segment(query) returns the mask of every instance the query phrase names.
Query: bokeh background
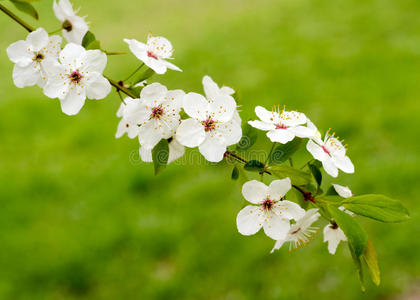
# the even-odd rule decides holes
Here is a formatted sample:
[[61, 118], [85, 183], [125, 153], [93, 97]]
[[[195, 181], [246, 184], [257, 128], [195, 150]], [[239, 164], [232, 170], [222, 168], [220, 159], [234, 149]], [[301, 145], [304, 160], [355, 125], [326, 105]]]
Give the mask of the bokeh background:
[[[402, 224], [385, 224], [358, 217], [377, 248], [382, 274], [382, 283], [379, 288], [369, 283], [367, 292], [361, 293], [356, 272], [346, 245], [340, 245], [336, 255], [329, 255], [320, 233], [310, 245], [290, 254], [286, 248], [269, 255], [273, 242], [261, 233], [251, 237], [238, 235], [235, 223], [236, 214], [244, 204], [238, 183], [230, 180], [231, 167], [210, 165], [198, 160], [171, 165], [158, 177], [153, 176], [153, 167], [138, 160], [138, 140], [114, 139], [118, 119], [114, 115], [121, 101], [114, 92], [103, 101], [89, 101], [76, 117], [68, 117], [61, 112], [58, 101], [46, 98], [38, 88], [17, 89], [12, 82], [12, 63], [7, 59], [6, 49], [9, 44], [26, 36], [26, 32], [4, 15], [0, 15], [1, 38], [0, 43], [0, 188], [0, 299], [362, 299], [419, 299], [420, 268], [419, 185], [420, 87], [420, 3], [415, 0], [278, 0], [181, 0], [153, 0], [87, 1], [75, 0], [75, 7], [82, 6], [80, 14], [87, 15], [93, 31], [106, 49], [128, 51], [123, 38], [145, 39], [149, 32], [169, 38], [175, 47], [175, 63], [185, 71], [152, 78], [174, 89], [202, 92], [201, 79], [205, 74], [239, 91], [243, 119], [252, 118], [255, 105], [271, 106], [277, 104], [305, 112], [323, 131], [331, 127], [349, 144], [348, 152], [356, 167], [356, 174], [341, 176], [333, 182], [350, 186], [355, 193], [383, 193], [402, 200], [411, 212], [411, 220]], [[115, 79], [122, 79], [139, 64], [132, 54], [118, 57], [110, 57], [106, 73]], [[24, 16], [30, 23], [52, 31], [60, 27], [52, 12], [52, 1], [43, 0], [34, 4], [39, 9], [41, 21], [37, 23]], [[261, 133], [259, 146], [269, 147]], [[300, 164], [310, 157], [302, 154]]]

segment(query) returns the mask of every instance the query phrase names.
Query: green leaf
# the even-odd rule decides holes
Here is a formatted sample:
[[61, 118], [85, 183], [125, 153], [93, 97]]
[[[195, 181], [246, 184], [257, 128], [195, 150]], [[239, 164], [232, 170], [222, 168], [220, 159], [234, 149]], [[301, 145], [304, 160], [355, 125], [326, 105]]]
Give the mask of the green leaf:
[[302, 143], [302, 139], [300, 138], [296, 138], [291, 141], [285, 144], [281, 144], [274, 149], [269, 158], [269, 163], [273, 165], [280, 164], [284, 162], [294, 154], [299, 148]]
[[237, 150], [246, 150], [250, 148], [256, 142], [257, 138], [257, 130], [246, 122], [245, 122], [242, 128], [242, 137], [236, 147]]
[[371, 241], [369, 240], [366, 247], [365, 251], [362, 256], [362, 258], [366, 264], [370, 272], [370, 277], [371, 275], [372, 282], [378, 286], [380, 285], [380, 272], [378, 264], [377, 255], [373, 245]]
[[10, 0], [13, 5], [19, 10], [29, 15], [37, 20], [39, 19], [39, 17], [38, 13], [32, 4], [28, 3], [28, 1], [16, 0]]
[[100, 42], [101, 41], [96, 40], [96, 38], [94, 34], [90, 31], [88, 31], [85, 35], [82, 41], [82, 46], [89, 50], [101, 49]]
[[364, 253], [366, 247], [367, 241], [367, 235], [366, 233], [353, 217], [337, 208], [337, 207], [332, 205], [328, 205], [328, 210], [334, 220], [338, 225], [342, 229], [346, 236], [350, 245], [354, 250], [355, 255], [358, 257]]
[[248, 171], [257, 172], [263, 172], [265, 169], [265, 165], [261, 162], [257, 160], [250, 160], [244, 165], [244, 169]]
[[148, 79], [156, 73], [152, 70], [153, 69], [147, 68], [145, 71], [136, 73], [133, 77], [132, 76], [131, 82], [133, 86], [140, 82], [141, 82]]
[[353, 212], [360, 215], [384, 222], [399, 222], [407, 220], [409, 218], [409, 214], [406, 208], [402, 204], [401, 202], [387, 197], [383, 195], [368, 194], [366, 195], [356, 196], [344, 199], [342, 203], [344, 207]]
[[337, 196], [338, 194], [335, 189], [334, 186], [330, 186], [325, 195], [332, 196]]
[[311, 176], [309, 173], [302, 171], [299, 170], [289, 166], [272, 166], [268, 168], [269, 173], [270, 172], [275, 176], [281, 179], [288, 177], [291, 179], [292, 184], [301, 186], [309, 184], [311, 180]]
[[321, 187], [322, 179], [322, 174], [319, 168], [313, 164], [308, 164], [310, 170], [316, 181], [319, 187], [320, 185]]
[[359, 257], [355, 255], [354, 250], [350, 244], [348, 244], [351, 255], [353, 259], [353, 261], [358, 271], [358, 277], [361, 285], [361, 289], [364, 293], [366, 290], [365, 285], [365, 281], [362, 263], [360, 257], [359, 255]]
[[234, 168], [233, 168], [231, 176], [232, 180], [237, 180], [239, 177], [239, 171], [237, 167], [238, 166], [234, 166]]
[[153, 148], [152, 153], [152, 157], [154, 165], [155, 175], [156, 175], [162, 170], [166, 167], [168, 161], [169, 153], [169, 148], [167, 139], [163, 139]]

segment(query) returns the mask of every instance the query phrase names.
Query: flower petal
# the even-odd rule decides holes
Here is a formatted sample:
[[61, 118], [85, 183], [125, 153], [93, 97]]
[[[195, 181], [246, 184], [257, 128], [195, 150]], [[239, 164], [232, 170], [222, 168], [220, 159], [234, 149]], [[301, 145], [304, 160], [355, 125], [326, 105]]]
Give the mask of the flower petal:
[[209, 110], [212, 115], [213, 119], [216, 121], [223, 122], [227, 122], [231, 120], [236, 109], [236, 103], [233, 97], [226, 95], [220, 94], [215, 96], [215, 98], [210, 100]]
[[72, 25], [72, 30], [68, 31], [64, 29], [62, 30], [62, 34], [66, 40], [70, 43], [74, 43], [80, 45], [81, 45], [84, 37], [88, 31], [89, 27], [84, 18], [77, 16], [70, 16], [66, 18]]
[[86, 50], [81, 46], [77, 44], [73, 43], [68, 43], [60, 53], [59, 57], [62, 64], [66, 66], [70, 65], [74, 66], [77, 62], [79, 62], [81, 57], [85, 54]]
[[303, 126], [297, 126], [295, 127], [290, 127], [289, 130], [295, 134], [295, 136], [302, 138], [310, 138], [314, 136], [314, 130], [310, 128]]
[[206, 134], [203, 127], [199, 121], [190, 118], [182, 121], [177, 130], [176, 135], [176, 139], [183, 145], [189, 147], [196, 147], [200, 145], [206, 139]]
[[176, 139], [172, 139], [171, 143], [170, 141], [169, 144], [169, 151], [168, 164], [178, 159], [184, 155], [185, 154], [185, 150], [184, 146], [179, 143]]
[[216, 135], [220, 134], [223, 138], [225, 144], [228, 146], [235, 144], [239, 142], [242, 136], [242, 129], [239, 123], [232, 120], [232, 121], [225, 123], [218, 123], [216, 124], [215, 133]]
[[89, 79], [90, 79], [86, 89], [86, 94], [89, 99], [102, 99], [106, 97], [111, 91], [111, 86], [108, 80], [101, 75], [101, 74], [94, 72], [90, 74]]
[[201, 154], [205, 157], [205, 159], [211, 162], [219, 162], [224, 159], [224, 154], [226, 151], [226, 144], [224, 143], [219, 139], [218, 138], [207, 135], [206, 139], [199, 145], [199, 150]]
[[276, 241], [274, 246], [270, 253], [272, 253], [276, 250], [280, 249], [287, 240], [285, 239], [281, 239]]
[[261, 106], [257, 106], [256, 108], [255, 106], [255, 112], [259, 119], [260, 118], [263, 122], [270, 123], [274, 123], [274, 119], [278, 119], [278, 114], [274, 112], [266, 110], [265, 108]]
[[248, 121], [248, 124], [255, 128], [266, 131], [271, 130], [275, 130], [275, 125], [271, 123], [268, 123], [257, 120], [253, 121]]
[[21, 65], [19, 66], [23, 67], [27, 66], [33, 62], [33, 53], [29, 50], [29, 46], [27, 42], [22, 40], [20, 40], [10, 45], [7, 49], [7, 54], [10, 60], [15, 63]]
[[142, 147], [154, 148], [156, 145], [162, 138], [161, 132], [157, 120], [153, 119], [140, 126], [138, 133], [139, 141]]
[[17, 64], [14, 66], [13, 73], [13, 80], [15, 85], [19, 88], [21, 88], [35, 85], [40, 80], [41, 76], [40, 69], [39, 65], [35, 62], [27, 66], [23, 67], [22, 67]]
[[343, 156], [345, 157], [333, 155], [332, 158], [332, 160], [337, 168], [341, 169], [343, 172], [348, 173], [354, 173], [354, 166], [349, 157], [347, 156]]
[[262, 226], [262, 222], [261, 217], [257, 214], [261, 214], [261, 210], [257, 207], [250, 205], [242, 209], [238, 214], [236, 220], [237, 226], [239, 233], [243, 234], [244, 235], [252, 235], [258, 232]]
[[82, 71], [95, 72], [102, 74], [107, 64], [107, 58], [106, 54], [99, 50], [88, 50], [81, 56], [81, 60], [85, 64], [80, 68]]
[[270, 218], [265, 222], [263, 224], [263, 228], [266, 235], [271, 238], [275, 240], [278, 240], [285, 239], [288, 233], [290, 228], [290, 221], [280, 216], [273, 214], [272, 214]]
[[207, 115], [206, 111], [208, 106], [208, 102], [202, 95], [195, 93], [189, 93], [184, 96], [183, 101], [183, 107], [185, 112], [191, 117], [200, 121], [202, 121], [206, 120], [207, 116]]
[[243, 184], [242, 189], [242, 194], [246, 200], [254, 204], [261, 204], [264, 200], [269, 194], [268, 193], [269, 187], [268, 187], [263, 183], [254, 179]]
[[336, 229], [332, 228], [330, 224], [329, 224], [325, 226], [323, 231], [324, 237], [323, 241], [328, 243], [328, 250], [330, 254], [334, 255], [338, 246], [341, 240], [342, 241], [346, 241], [347, 239], [344, 233], [340, 228], [336, 228]]
[[326, 173], [333, 177], [337, 177], [338, 175], [338, 170], [334, 163], [333, 163], [332, 159], [328, 157], [329, 158], [325, 159], [322, 161], [322, 165]]
[[202, 82], [205, 94], [207, 99], [212, 99], [216, 98], [220, 91], [218, 85], [212, 80], [210, 76], [207, 75], [203, 77]]
[[140, 98], [143, 99], [156, 99], [163, 100], [163, 98], [168, 91], [166, 87], [163, 85], [159, 83], [155, 82], [143, 88], [140, 94]]
[[276, 129], [268, 132], [267, 133], [267, 137], [273, 142], [278, 142], [284, 144], [289, 142], [294, 139], [295, 135], [293, 132], [288, 129]]
[[295, 111], [283, 111], [281, 115], [281, 118], [282, 122], [284, 125], [293, 127], [304, 124], [308, 121], [307, 120], [305, 114]]
[[282, 200], [284, 201], [280, 201], [276, 202], [273, 208], [274, 212], [284, 218], [298, 220], [305, 216], [305, 210], [301, 208], [298, 204], [287, 200]]
[[86, 97], [85, 92], [86, 91], [78, 86], [71, 86], [67, 95], [62, 99], [60, 99], [61, 106], [63, 113], [67, 114], [68, 115], [75, 115], [79, 113], [85, 102]]
[[351, 190], [346, 186], [342, 186], [337, 184], [333, 184], [333, 186], [338, 195], [344, 198], [352, 197], [353, 195]]
[[38, 29], [32, 32], [28, 35], [26, 40], [28, 43], [32, 51], [37, 52], [48, 45], [49, 41], [48, 33], [42, 28], [38, 28]]
[[287, 193], [292, 187], [291, 183], [290, 178], [286, 178], [281, 180], [275, 180], [271, 182], [268, 188], [268, 195], [269, 193], [271, 199], [274, 200], [279, 200], [287, 194]]
[[329, 159], [329, 155], [322, 149], [322, 147], [317, 144], [312, 140], [309, 140], [306, 146], [307, 150], [311, 153], [314, 158], [320, 161], [325, 161], [323, 160]]

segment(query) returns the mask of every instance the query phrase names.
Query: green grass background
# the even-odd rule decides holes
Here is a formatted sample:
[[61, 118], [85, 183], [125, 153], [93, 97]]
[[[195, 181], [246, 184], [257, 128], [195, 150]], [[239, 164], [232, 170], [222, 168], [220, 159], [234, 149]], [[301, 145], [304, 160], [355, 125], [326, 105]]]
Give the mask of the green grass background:
[[[333, 182], [349, 185], [355, 193], [383, 193], [402, 200], [411, 212], [411, 220], [402, 224], [385, 224], [358, 217], [377, 248], [382, 274], [381, 287], [369, 284], [367, 293], [361, 293], [355, 269], [345, 245], [340, 245], [336, 255], [329, 255], [320, 233], [311, 245], [289, 254], [286, 248], [269, 255], [273, 242], [261, 233], [251, 237], [243, 237], [236, 231], [235, 218], [243, 204], [238, 183], [230, 181], [230, 167], [198, 163], [173, 164], [155, 178], [152, 166], [138, 161], [138, 141], [125, 138], [115, 140], [114, 135], [118, 121], [115, 115], [120, 101], [114, 92], [103, 101], [89, 101], [76, 117], [68, 117], [61, 112], [58, 101], [46, 98], [38, 88], [17, 89], [12, 82], [12, 64], [7, 58], [5, 50], [10, 43], [26, 37], [26, 32], [4, 15], [0, 16], [1, 39], [0, 46], [0, 181], [0, 299], [363, 299], [406, 299], [410, 296], [420, 297], [417, 289], [420, 279], [419, 175], [420, 97], [420, 3], [415, 0], [280, 0], [231, 0], [87, 1], [75, 0], [75, 7], [82, 6], [80, 15], [87, 15], [93, 31], [106, 49], [128, 51], [123, 38], [145, 39], [148, 32], [170, 38], [175, 48], [175, 63], [185, 71], [152, 78], [174, 89], [202, 92], [201, 77], [208, 74], [217, 82], [231, 86], [240, 91], [243, 120], [252, 117], [255, 105], [271, 106], [277, 104], [305, 112], [323, 131], [331, 127], [349, 144], [348, 153], [356, 167], [355, 175], [343, 175]], [[109, 58], [106, 74], [118, 80], [130, 73], [138, 63], [132, 55]], [[34, 5], [39, 9], [41, 21], [37, 23], [24, 16], [32, 24], [54, 30], [60, 27], [52, 13], [52, 1], [44, 0]], [[261, 133], [259, 146], [267, 148], [266, 138]], [[310, 157], [302, 154], [300, 164]]]

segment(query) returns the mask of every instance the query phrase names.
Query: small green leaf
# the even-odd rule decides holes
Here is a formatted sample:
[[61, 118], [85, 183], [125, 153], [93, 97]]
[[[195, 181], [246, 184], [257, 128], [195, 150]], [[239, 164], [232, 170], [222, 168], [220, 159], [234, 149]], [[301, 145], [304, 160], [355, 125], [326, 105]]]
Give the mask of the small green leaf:
[[232, 180], [237, 180], [239, 177], [239, 171], [237, 167], [235, 165], [234, 168], [233, 168], [231, 176]]
[[88, 31], [83, 38], [82, 42], [82, 46], [85, 47], [86, 47], [91, 43], [95, 41], [96, 39], [95, 35], [90, 31]]
[[96, 40], [92, 42], [86, 47], [85, 46], [86, 50], [94, 50], [98, 49], [100, 50], [101, 48], [100, 41]]
[[350, 244], [348, 244], [351, 255], [353, 259], [353, 261], [356, 267], [358, 272], [358, 277], [361, 285], [361, 289], [364, 293], [366, 290], [365, 285], [365, 281], [362, 263], [360, 257], [355, 255], [354, 250]]
[[250, 160], [244, 165], [244, 169], [248, 171], [257, 172], [263, 172], [265, 169], [265, 165], [261, 162], [257, 160]]
[[152, 157], [154, 165], [155, 175], [157, 175], [161, 170], [165, 168], [168, 162], [169, 154], [169, 148], [167, 139], [163, 139], [153, 148], [152, 153]]
[[10, 0], [17, 9], [29, 15], [37, 20], [39, 19], [39, 16], [37, 11], [33, 6], [32, 4], [28, 3], [28, 1], [18, 0]]
[[380, 272], [378, 264], [377, 255], [373, 245], [371, 241], [369, 240], [366, 247], [365, 251], [362, 256], [362, 257], [366, 264], [370, 272], [372, 282], [378, 286], [380, 285]]
[[256, 142], [257, 138], [257, 130], [246, 122], [245, 122], [242, 128], [242, 137], [236, 147], [237, 150], [246, 150], [250, 148]]
[[281, 179], [288, 177], [291, 179], [292, 184], [302, 186], [309, 184], [311, 180], [311, 176], [309, 173], [302, 171], [299, 170], [289, 166], [285, 166], [281, 165], [283, 166], [272, 166], [268, 168], [268, 171], [272, 173], [275, 176]]
[[409, 218], [409, 214], [406, 208], [402, 204], [401, 202], [387, 197], [383, 195], [367, 194], [369, 195], [364, 195], [347, 198], [342, 202], [343, 206], [354, 213], [380, 221], [385, 222], [399, 222], [407, 220]]
[[354, 254], [358, 257], [364, 253], [366, 247], [367, 241], [367, 234], [363, 229], [356, 221], [353, 217], [337, 208], [336, 206], [332, 205], [328, 205], [328, 210], [334, 220], [343, 231], [345, 234], [351, 247], [354, 249]]
[[325, 195], [332, 196], [337, 196], [338, 194], [335, 189], [334, 186], [330, 186]]
[[319, 187], [320, 185], [321, 187], [322, 179], [322, 174], [320, 170], [316, 165], [312, 164], [308, 164], [310, 170], [316, 181]]
[[156, 73], [152, 70], [153, 69], [147, 68], [145, 71], [136, 73], [132, 78], [131, 82], [133, 86], [140, 82], [141, 82], [148, 79]]
[[300, 138], [296, 138], [291, 141], [285, 144], [281, 144], [274, 149], [269, 158], [269, 163], [273, 165], [280, 164], [284, 162], [290, 158], [299, 148], [302, 143], [302, 139]]

